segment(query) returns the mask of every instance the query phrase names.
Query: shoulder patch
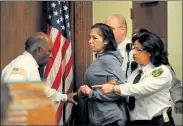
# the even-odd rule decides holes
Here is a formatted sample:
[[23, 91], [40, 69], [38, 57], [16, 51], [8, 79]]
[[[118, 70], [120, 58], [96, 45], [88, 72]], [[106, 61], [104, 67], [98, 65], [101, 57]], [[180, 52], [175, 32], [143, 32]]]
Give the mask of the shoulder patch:
[[152, 72], [152, 74], [154, 77], [158, 77], [163, 73], [163, 69], [161, 68], [157, 69]]
[[15, 74], [24, 75], [24, 69], [22, 68], [13, 68], [11, 74]]

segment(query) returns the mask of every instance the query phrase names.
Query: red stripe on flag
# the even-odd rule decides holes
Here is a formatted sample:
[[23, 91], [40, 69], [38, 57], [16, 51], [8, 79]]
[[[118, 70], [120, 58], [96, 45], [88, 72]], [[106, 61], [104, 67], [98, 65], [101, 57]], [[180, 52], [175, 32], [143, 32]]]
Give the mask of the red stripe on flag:
[[62, 52], [61, 50], [62, 54], [62, 61], [63, 59], [64, 57], [65, 59], [65, 53], [66, 53], [68, 48], [70, 44], [70, 41], [69, 40], [65, 40], [63, 47], [62, 48]]
[[66, 66], [65, 71], [65, 77], [66, 79], [69, 74], [72, 66], [72, 55], [70, 55], [70, 58]]
[[49, 61], [46, 68], [44, 76], [44, 78], [47, 78], [49, 73], [50, 73], [50, 71], [53, 65], [55, 59], [57, 55], [58, 51], [60, 47], [60, 44], [61, 34], [62, 33], [58, 32], [56, 39], [53, 46], [52, 52], [53, 56]]
[[63, 105], [64, 104], [60, 103], [56, 113], [57, 115], [57, 123], [58, 125], [62, 116], [62, 113]]
[[54, 81], [52, 85], [52, 88], [56, 89], [57, 91], [59, 87], [62, 79], [62, 63], [59, 68], [59, 71], [58, 71]]
[[[61, 63], [62, 62], [60, 66], [59, 69], [59, 70], [52, 85], [52, 88], [56, 89], [57, 91], [59, 87], [62, 79], [62, 72], [65, 72], [63, 71], [62, 70], [62, 65], [64, 65], [63, 61], [62, 63], [63, 59], [65, 58], [66, 49], [67, 50], [70, 44], [70, 41], [67, 40], [66, 39], [62, 48], [62, 53], [61, 51], [62, 55], [61, 53], [62, 57]], [[68, 73], [67, 74], [68, 76]]]

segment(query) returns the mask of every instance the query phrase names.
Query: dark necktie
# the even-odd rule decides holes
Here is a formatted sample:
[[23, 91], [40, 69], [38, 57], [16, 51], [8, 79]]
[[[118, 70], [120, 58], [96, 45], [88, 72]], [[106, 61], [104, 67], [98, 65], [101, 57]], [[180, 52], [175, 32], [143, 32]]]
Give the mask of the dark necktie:
[[[135, 96], [129, 96], [129, 102], [128, 107], [129, 105], [129, 110], [133, 110], [135, 107]], [[138, 83], [140, 79], [143, 72], [141, 71], [143, 70], [139, 70], [139, 72], [137, 76], [135, 78], [133, 82], [133, 84], [134, 84]]]
[[41, 81], [43, 78], [44, 67], [43, 66], [39, 66], [38, 69], [40, 75]]

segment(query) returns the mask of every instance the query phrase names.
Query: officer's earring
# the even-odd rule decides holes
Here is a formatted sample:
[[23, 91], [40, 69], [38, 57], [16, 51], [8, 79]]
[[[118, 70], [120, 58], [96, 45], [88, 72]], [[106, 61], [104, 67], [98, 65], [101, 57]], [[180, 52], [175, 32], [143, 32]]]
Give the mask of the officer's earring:
[[107, 41], [103, 41], [105, 42], [103, 43], [107, 45], [109, 43]]

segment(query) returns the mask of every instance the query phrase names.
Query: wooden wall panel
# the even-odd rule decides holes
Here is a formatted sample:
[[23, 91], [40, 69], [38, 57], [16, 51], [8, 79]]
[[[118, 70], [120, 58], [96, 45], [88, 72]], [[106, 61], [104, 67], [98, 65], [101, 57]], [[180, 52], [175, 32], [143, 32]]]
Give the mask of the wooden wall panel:
[[75, 81], [76, 89], [78, 89], [82, 83], [83, 85], [84, 83], [84, 74], [86, 70], [93, 60], [93, 56], [91, 50], [90, 51], [88, 40], [89, 42], [89, 37], [90, 28], [92, 25], [93, 24], [92, 19], [92, 1], [78, 1], [73, 4], [75, 4], [74, 13], [75, 13], [74, 18], [74, 28], [75, 26], [74, 35], [75, 33], [74, 38], [74, 57], [75, 65], [74, 63], [75, 69]]
[[136, 29], [141, 27], [146, 28], [152, 32], [155, 33], [160, 36], [163, 41], [164, 41], [165, 45], [165, 48], [166, 50], [168, 45], [167, 40], [167, 1], [153, 1], [152, 3], [148, 4], [141, 4], [140, 2], [134, 1], [132, 5], [133, 9], [132, 10], [132, 14], [133, 28], [133, 32]]
[[[71, 2], [71, 15], [70, 13], [71, 21], [71, 27], [72, 43], [73, 47], [74, 63], [74, 91], [77, 91], [81, 84], [85, 84], [84, 81], [84, 74], [86, 70], [92, 62], [93, 60], [93, 55], [91, 49], [90, 51], [88, 40], [89, 42], [89, 35], [90, 29], [93, 23], [91, 22], [93, 21], [92, 16], [93, 18], [92, 11], [92, 1], [74, 1], [76, 2]], [[85, 125], [88, 123], [86, 119], [82, 117], [87, 113], [86, 102], [78, 100], [79, 105], [73, 107], [71, 117], [66, 126], [77, 125]]]
[[24, 44], [27, 37], [33, 34], [37, 31], [41, 31], [42, 26], [41, 21], [42, 23], [42, 2], [34, 1], [27, 2], [21, 1], [16, 1], [12, 2], [8, 1], [4, 1], [2, 2], [1, 3], [1, 11], [0, 15], [1, 19], [1, 69], [3, 69], [12, 59], [16, 57], [24, 51]]
[[133, 14], [132, 18], [133, 22], [133, 31], [138, 28], [141, 27], [142, 27], [146, 28], [164, 38], [168, 37], [167, 36], [167, 1], [159, 1], [156, 3], [147, 5], [143, 5], [138, 2], [133, 2], [132, 7], [133, 5]]

